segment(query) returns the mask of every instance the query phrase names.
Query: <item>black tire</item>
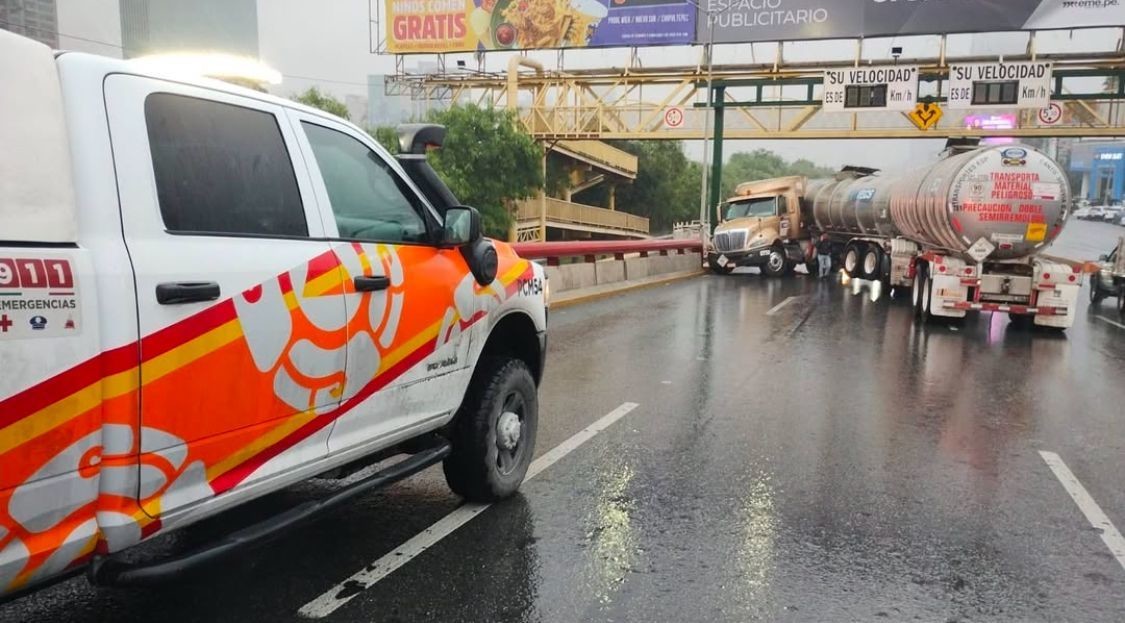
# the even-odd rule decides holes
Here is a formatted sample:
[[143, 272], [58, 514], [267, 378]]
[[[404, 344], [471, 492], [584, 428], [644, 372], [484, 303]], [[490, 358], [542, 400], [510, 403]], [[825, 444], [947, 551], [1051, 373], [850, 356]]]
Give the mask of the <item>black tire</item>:
[[869, 245], [862, 255], [862, 262], [860, 266], [860, 273], [864, 279], [875, 281], [883, 278], [883, 254], [882, 249], [875, 245]]
[[[536, 385], [533, 376], [525, 363], [517, 359], [492, 358], [481, 361], [465, 398], [455, 418], [451, 434], [452, 452], [442, 464], [448, 486], [459, 495], [473, 502], [492, 502], [509, 496], [516, 492], [523, 480], [534, 453], [538, 409]], [[508, 421], [508, 431], [511, 436], [511, 421], [506, 414], [513, 414], [520, 424], [514, 438], [504, 437], [499, 429], [503, 420]]]
[[775, 278], [784, 276], [789, 269], [790, 264], [784, 248], [779, 245], [776, 245], [770, 248], [770, 253], [765, 264], [761, 266], [763, 274]]
[[1009, 320], [1011, 325], [1017, 329], [1022, 330], [1028, 330], [1032, 328], [1034, 324], [1034, 316], [1027, 314], [1021, 314], [1009, 313]]
[[1118, 290], [1116, 305], [1117, 311], [1119, 315], [1125, 316], [1125, 285]]
[[919, 262], [916, 267], [914, 279], [911, 291], [912, 297], [912, 302], [915, 316], [919, 318], [922, 316], [922, 299], [926, 291], [926, 284], [928, 272], [928, 266], [923, 262]]
[[921, 303], [920, 311], [919, 315], [923, 323], [931, 323], [935, 318], [931, 310], [932, 302], [933, 281], [927, 269], [925, 274], [925, 278], [922, 292], [923, 296]]
[[728, 275], [732, 273], [735, 267], [733, 263], [729, 262], [724, 266], [720, 266], [717, 262], [718, 256], [710, 256], [708, 259], [708, 266], [712, 273], [719, 275]]
[[850, 278], [854, 278], [861, 277], [860, 268], [864, 249], [864, 245], [849, 242], [845, 247], [842, 262], [842, 267]]
[[1090, 301], [1091, 305], [1098, 305], [1107, 295], [1101, 291], [1097, 283], [1098, 276], [1095, 274], [1090, 281]]

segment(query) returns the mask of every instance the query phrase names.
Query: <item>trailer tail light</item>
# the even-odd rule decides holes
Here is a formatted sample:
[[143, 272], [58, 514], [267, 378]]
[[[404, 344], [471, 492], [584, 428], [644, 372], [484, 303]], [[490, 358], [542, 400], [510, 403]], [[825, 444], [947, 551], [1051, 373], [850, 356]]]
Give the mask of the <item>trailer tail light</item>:
[[964, 270], [964, 274], [968, 276], [971, 276], [973, 272], [973, 268], [971, 267], [966, 267]]
[[1043, 273], [1042, 275], [1042, 279], [1045, 281], [1049, 281], [1051, 277], [1050, 273]]
[[1071, 282], [1075, 282], [1076, 280], [1076, 276], [1073, 274], [1072, 274], [1068, 276], [1068, 281]]
[[939, 272], [944, 273], [946, 272], [946, 267], [945, 265], [941, 265], [940, 267], [939, 265]]

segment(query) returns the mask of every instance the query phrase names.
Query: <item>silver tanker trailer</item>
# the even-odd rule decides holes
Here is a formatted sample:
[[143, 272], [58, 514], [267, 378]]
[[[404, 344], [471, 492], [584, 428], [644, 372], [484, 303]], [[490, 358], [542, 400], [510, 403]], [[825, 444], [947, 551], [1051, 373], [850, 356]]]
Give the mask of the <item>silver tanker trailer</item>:
[[1065, 329], [1072, 325], [1083, 275], [1077, 267], [1047, 259], [1042, 253], [1061, 232], [1072, 206], [1066, 174], [1050, 157], [1026, 145], [1004, 145], [956, 151], [930, 166], [904, 174], [886, 176], [873, 169], [847, 167], [832, 178], [812, 180], [797, 176], [754, 181], [738, 185], [735, 196], [722, 204], [720, 220], [707, 251], [712, 271], [727, 275], [737, 266], [758, 266], [768, 276], [784, 276], [802, 262], [814, 273], [814, 242], [822, 234], [829, 235], [843, 279], [909, 291], [917, 315], [924, 320], [934, 317], [964, 317], [968, 311], [1007, 312], [1015, 322]]

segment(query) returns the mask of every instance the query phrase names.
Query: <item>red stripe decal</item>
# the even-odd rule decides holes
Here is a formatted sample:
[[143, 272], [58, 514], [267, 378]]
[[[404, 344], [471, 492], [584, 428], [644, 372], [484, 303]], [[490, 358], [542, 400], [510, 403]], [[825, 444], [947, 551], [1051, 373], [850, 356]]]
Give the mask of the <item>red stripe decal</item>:
[[339, 261], [334, 252], [329, 251], [316, 257], [309, 261], [307, 269], [306, 283], [313, 280], [338, 267]]
[[6, 399], [0, 401], [0, 428], [5, 427], [70, 395], [106, 377], [128, 370], [137, 364], [138, 355], [136, 342], [107, 351]]
[[430, 340], [382, 374], [375, 378], [354, 396], [334, 410], [318, 416], [281, 440], [212, 480], [211, 485], [216, 494], [220, 494], [238, 485], [263, 464], [315, 433], [351, 410], [379, 390], [385, 387], [412, 367], [434, 352], [436, 340]]
[[143, 361], [148, 361], [236, 318], [237, 312], [232, 300], [227, 299], [196, 314], [158, 331], [144, 338], [141, 343], [141, 349]]

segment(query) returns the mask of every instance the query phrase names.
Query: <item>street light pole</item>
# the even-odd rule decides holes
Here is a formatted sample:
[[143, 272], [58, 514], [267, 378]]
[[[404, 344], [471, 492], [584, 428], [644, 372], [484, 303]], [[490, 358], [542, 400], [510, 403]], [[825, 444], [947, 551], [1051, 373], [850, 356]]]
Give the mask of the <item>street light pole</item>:
[[715, 23], [713, 12], [701, 5], [697, 5], [705, 15], [708, 22], [708, 41], [705, 48], [705, 52], [707, 63], [707, 81], [706, 104], [702, 146], [703, 144], [700, 204], [700, 214], [701, 242], [705, 253], [710, 231], [710, 209], [707, 195], [708, 191], [709, 153], [709, 141], [713, 110], [713, 52]]

